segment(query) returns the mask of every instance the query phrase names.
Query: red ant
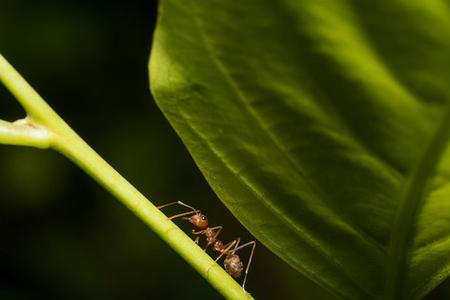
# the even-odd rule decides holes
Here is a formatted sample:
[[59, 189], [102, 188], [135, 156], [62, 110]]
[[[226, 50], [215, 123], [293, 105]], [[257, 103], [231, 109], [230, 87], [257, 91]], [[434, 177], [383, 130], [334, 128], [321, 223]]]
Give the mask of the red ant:
[[[208, 227], [208, 219], [201, 211], [190, 206], [180, 201], [177, 201], [158, 206], [159, 209], [177, 204], [185, 207], [191, 209], [191, 211], [186, 212], [174, 215], [168, 218], [171, 220], [181, 217], [191, 223], [196, 227], [200, 229], [199, 231], [192, 230], [192, 233], [197, 236], [195, 242], [198, 244], [201, 234], [206, 237], [207, 244], [204, 250], [206, 250], [212, 244], [214, 250], [221, 254], [215, 259], [216, 263], [224, 254], [225, 256], [224, 264], [225, 270], [234, 278], [239, 278], [242, 274], [243, 268], [243, 264], [239, 256], [235, 253], [239, 250], [248, 246], [252, 245], [252, 248], [245, 272], [245, 274], [242, 286], [245, 291], [245, 285], [249, 269], [253, 256], [256, 244], [256, 241], [251, 241], [239, 246], [240, 241], [239, 237], [226, 244], [217, 238], [223, 228], [222, 226]], [[190, 215], [190, 217], [184, 217]]]

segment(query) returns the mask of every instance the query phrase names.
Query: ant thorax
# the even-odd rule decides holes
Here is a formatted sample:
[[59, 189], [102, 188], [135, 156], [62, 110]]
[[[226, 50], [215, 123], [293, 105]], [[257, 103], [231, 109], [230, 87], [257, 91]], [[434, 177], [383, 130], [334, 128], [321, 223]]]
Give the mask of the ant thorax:
[[216, 242], [217, 238], [216, 230], [215, 230], [211, 228], [207, 228], [204, 230], [204, 234], [206, 237], [208, 244], [212, 244]]

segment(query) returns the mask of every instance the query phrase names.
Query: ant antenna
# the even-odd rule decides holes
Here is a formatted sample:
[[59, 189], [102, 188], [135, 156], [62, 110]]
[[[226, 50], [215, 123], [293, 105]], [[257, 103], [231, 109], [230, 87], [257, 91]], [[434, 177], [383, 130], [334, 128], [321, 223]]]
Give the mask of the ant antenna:
[[192, 210], [193, 211], [194, 211], [198, 212], [199, 210], [195, 208], [180, 201], [175, 201], [173, 202], [172, 202], [158, 206], [156, 207], [159, 209], [163, 208], [177, 204], [188, 208]]
[[186, 216], [191, 214], [195, 214], [200, 212], [199, 210], [180, 201], [176, 201], [172, 202], [158, 206], [156, 207], [159, 209], [174, 205], [180, 205], [190, 209], [192, 210], [187, 212], [183, 213], [182, 213], [169, 217], [170, 220], [181, 217]]

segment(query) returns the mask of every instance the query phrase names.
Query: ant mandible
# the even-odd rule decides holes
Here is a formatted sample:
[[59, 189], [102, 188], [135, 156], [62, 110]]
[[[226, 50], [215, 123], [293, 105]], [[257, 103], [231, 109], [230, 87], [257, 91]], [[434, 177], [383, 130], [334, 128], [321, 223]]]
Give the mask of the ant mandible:
[[[215, 260], [216, 263], [225, 254], [224, 266], [226, 271], [234, 278], [239, 278], [242, 274], [243, 268], [243, 264], [240, 258], [236, 253], [239, 250], [251, 245], [252, 247], [251, 251], [245, 272], [242, 288], [245, 290], [245, 285], [248, 273], [253, 256], [256, 244], [256, 241], [251, 241], [239, 246], [240, 241], [239, 237], [226, 244], [217, 238], [224, 227], [220, 226], [208, 227], [208, 219], [201, 211], [180, 201], [173, 202], [158, 206], [159, 209], [174, 205], [180, 205], [190, 209], [190, 211], [174, 215], [168, 218], [171, 220], [182, 217], [183, 220], [186, 220], [199, 229], [198, 231], [192, 229], [192, 233], [196, 236], [195, 242], [198, 244], [201, 235], [205, 236], [207, 243], [204, 249], [205, 251], [212, 244], [214, 251], [221, 253]], [[189, 217], [185, 216], [192, 215]]]

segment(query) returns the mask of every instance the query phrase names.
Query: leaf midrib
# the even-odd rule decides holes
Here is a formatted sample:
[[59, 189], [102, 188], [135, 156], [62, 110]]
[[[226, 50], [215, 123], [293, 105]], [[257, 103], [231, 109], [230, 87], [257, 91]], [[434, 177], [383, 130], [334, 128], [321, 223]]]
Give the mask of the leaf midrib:
[[450, 139], [450, 104], [447, 109], [430, 140], [421, 157], [411, 177], [410, 177], [399, 202], [398, 212], [393, 227], [387, 261], [388, 263], [386, 273], [385, 299], [390, 299], [395, 300], [404, 298], [404, 280], [407, 269], [407, 259], [409, 250], [416, 228], [417, 220], [424, 203], [426, 195], [427, 184], [434, 173], [442, 157]]

